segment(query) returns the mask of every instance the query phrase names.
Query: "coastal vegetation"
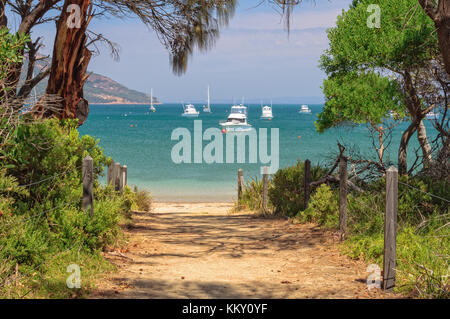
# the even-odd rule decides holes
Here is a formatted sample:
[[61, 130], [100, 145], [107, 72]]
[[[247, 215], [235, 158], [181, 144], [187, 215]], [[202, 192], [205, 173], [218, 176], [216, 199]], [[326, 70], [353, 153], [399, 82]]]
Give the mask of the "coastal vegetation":
[[[397, 282], [395, 291], [411, 297], [432, 298], [449, 298], [450, 208], [448, 196], [450, 192], [448, 98], [450, 81], [433, 21], [423, 10], [412, 10], [418, 5], [415, 0], [377, 1], [382, 11], [380, 28], [369, 28], [367, 24], [369, 0], [359, 0], [353, 2], [350, 8], [339, 16], [335, 27], [328, 30], [330, 47], [324, 53], [320, 60], [320, 65], [327, 75], [323, 85], [326, 103], [315, 124], [318, 131], [323, 132], [332, 127], [351, 125], [367, 125], [367, 133], [372, 136], [375, 161], [339, 144], [339, 158], [345, 155], [351, 168], [349, 179], [356, 187], [351, 188], [347, 198], [348, 228], [345, 239], [341, 245], [342, 252], [355, 259], [362, 259], [382, 266], [383, 259], [386, 170], [393, 163], [384, 158], [385, 151], [390, 147], [396, 147], [392, 139], [392, 130], [401, 121], [407, 121], [408, 127], [402, 133], [398, 146], [399, 187], [398, 194], [397, 263]], [[304, 164], [299, 161], [296, 165], [280, 169], [269, 181], [269, 201], [267, 213], [290, 217], [294, 222], [307, 223], [311, 222], [333, 230], [339, 230], [339, 190], [333, 179], [326, 179], [334, 160], [327, 165], [312, 168], [312, 194], [306, 208], [304, 193]], [[262, 212], [261, 199], [262, 183], [255, 179], [244, 184], [243, 194], [237, 206]], [[407, 161], [408, 144], [413, 137], [417, 138], [420, 148], [416, 150], [412, 161]], [[440, 118], [432, 119], [432, 134], [428, 133], [424, 122], [428, 113], [434, 110], [440, 112]]]
[[[92, 286], [96, 275], [113, 267], [102, 258], [101, 252], [121, 245], [125, 240], [120, 225], [130, 223], [131, 208], [149, 210], [151, 202], [148, 193], [130, 189], [126, 187], [122, 193], [118, 193], [110, 186], [102, 186], [98, 179], [103, 173], [103, 168], [112, 160], [105, 156], [96, 139], [86, 135], [80, 138], [77, 128], [78, 124], [77, 120], [35, 120], [28, 114], [21, 114], [17, 106], [23, 106], [23, 100], [7, 100], [8, 83], [7, 79], [9, 69], [22, 58], [21, 51], [28, 37], [12, 36], [4, 29], [0, 29], [0, 54], [2, 70], [0, 76], [3, 92], [0, 107], [0, 298], [34, 298], [41, 297], [64, 298], [84, 295]], [[88, 155], [93, 158], [94, 168], [94, 212], [91, 219], [88, 212], [81, 210], [82, 186], [82, 159]], [[66, 285], [67, 267], [73, 264], [78, 265], [83, 271], [81, 288], [73, 290]]]

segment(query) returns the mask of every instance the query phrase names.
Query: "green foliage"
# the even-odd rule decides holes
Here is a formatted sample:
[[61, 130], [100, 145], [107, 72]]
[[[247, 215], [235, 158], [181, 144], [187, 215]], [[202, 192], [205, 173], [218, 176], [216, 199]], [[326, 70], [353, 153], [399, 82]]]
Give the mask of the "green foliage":
[[2, 26], [0, 29], [0, 80], [4, 80], [7, 75], [8, 71], [11, 71], [11, 66], [15, 63], [21, 62], [23, 58], [23, 50], [26, 44], [30, 39], [28, 35], [15, 34], [11, 34], [7, 28]]
[[338, 16], [336, 27], [327, 30], [330, 46], [320, 58], [321, 68], [326, 72], [328, 77], [324, 82], [323, 89], [326, 99], [325, 107], [315, 125], [320, 132], [346, 121], [351, 121], [357, 123], [370, 123], [374, 125], [380, 123], [389, 111], [395, 111], [401, 118], [406, 113], [405, 108], [406, 96], [394, 74], [402, 74], [404, 70], [411, 70], [423, 67], [439, 54], [439, 50], [433, 22], [422, 10], [410, 10], [418, 5], [416, 0], [400, 0], [396, 1], [384, 0], [376, 1], [381, 10], [381, 28], [369, 28], [367, 24], [368, 18], [373, 13], [367, 11], [368, 5], [373, 4], [372, 0], [353, 1], [349, 10]]
[[[247, 181], [244, 186], [242, 192], [242, 196], [236, 208], [241, 209], [248, 209], [253, 211], [262, 212], [263, 207], [262, 206], [263, 182], [263, 180], [259, 180], [256, 176]], [[273, 210], [273, 206], [269, 199], [268, 206], [269, 211]], [[268, 185], [268, 189], [270, 189], [272, 184], [272, 180], [269, 180]]]
[[135, 187], [133, 192], [132, 193], [134, 196], [132, 209], [138, 210], [140, 211], [149, 212], [151, 209], [152, 201], [152, 197], [149, 191], [145, 190], [140, 190], [139, 191], [137, 187]]
[[[272, 185], [269, 189], [269, 199], [274, 207], [274, 213], [278, 215], [290, 216], [294, 216], [305, 208], [304, 197], [304, 162], [298, 161], [296, 165], [280, 169], [275, 173], [272, 179]], [[325, 174], [325, 170], [318, 166], [311, 167], [311, 173], [312, 181], [317, 180]]]
[[[87, 264], [93, 264], [104, 270], [105, 264], [101, 262], [99, 251], [118, 245], [123, 236], [119, 225], [130, 220], [132, 207], [137, 205], [138, 195], [126, 186], [122, 194], [115, 192], [112, 186], [102, 187], [97, 179], [103, 173], [103, 167], [110, 162], [98, 145], [98, 141], [86, 135], [80, 138], [74, 121], [60, 121], [53, 119], [18, 126], [8, 144], [3, 150], [5, 160], [0, 163], [0, 284], [12, 275], [17, 264], [19, 268], [19, 273], [24, 276], [23, 282], [28, 282], [33, 292], [51, 294], [51, 289], [42, 289], [42, 277], [38, 277], [38, 286], [31, 278], [37, 273], [48, 276], [47, 280], [52, 282], [55, 278], [51, 271], [63, 277], [61, 270], [57, 270], [48, 265], [48, 261], [55, 258], [66, 261], [65, 267], [74, 262], [63, 258], [81, 259]], [[88, 212], [81, 210], [82, 180], [82, 159], [89, 154], [94, 160], [94, 208], [93, 219]], [[53, 287], [64, 296], [71, 295], [65, 284]], [[0, 288], [0, 296], [4, 293], [16, 293], [11, 287]], [[142, 192], [140, 196], [141, 200], [148, 199]]]
[[313, 222], [318, 224], [323, 225], [328, 228], [334, 228], [338, 227], [339, 223], [339, 213], [338, 198], [337, 194], [333, 192], [329, 186], [325, 184], [321, 184], [315, 191], [311, 197], [309, 203], [308, 208], [303, 211], [298, 213], [296, 217], [301, 221], [306, 222]]
[[[431, 193], [445, 198], [450, 192], [450, 188], [447, 181], [433, 182], [427, 178], [402, 176], [399, 181], [415, 188], [399, 184], [398, 226], [397, 234], [397, 281], [396, 292], [411, 293], [417, 297], [428, 298], [449, 298], [449, 283], [448, 279], [450, 247], [450, 208], [448, 203], [425, 193]], [[342, 251], [351, 257], [356, 259], [360, 258], [370, 262], [382, 265], [384, 241], [385, 179], [380, 179], [372, 182], [364, 193], [349, 193], [348, 198], [348, 228], [347, 239], [342, 246]], [[304, 222], [314, 222], [328, 228], [337, 229], [339, 224], [338, 191], [332, 189], [326, 185], [320, 185], [311, 196], [309, 207], [304, 211], [299, 213], [296, 218]]]
[[376, 124], [382, 123], [388, 112], [393, 111], [401, 117], [405, 116], [401, 93], [397, 82], [370, 71], [366, 73], [351, 72], [336, 76], [331, 77], [325, 80], [322, 88], [327, 100], [324, 110], [318, 115], [318, 119], [315, 123], [317, 130], [320, 132], [344, 122], [349, 121], [360, 124], [368, 122]]

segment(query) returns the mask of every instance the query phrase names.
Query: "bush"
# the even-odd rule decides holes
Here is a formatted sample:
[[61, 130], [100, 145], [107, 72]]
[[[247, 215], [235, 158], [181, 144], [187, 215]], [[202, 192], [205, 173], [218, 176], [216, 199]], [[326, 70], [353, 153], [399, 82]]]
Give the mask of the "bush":
[[[117, 246], [122, 235], [119, 223], [130, 218], [131, 207], [136, 203], [136, 195], [127, 186], [121, 194], [115, 192], [111, 186], [102, 187], [97, 178], [102, 174], [104, 165], [110, 162], [98, 145], [98, 141], [88, 136], [79, 137], [75, 121], [61, 121], [53, 119], [18, 126], [1, 153], [2, 159], [0, 163], [0, 284], [14, 273], [17, 264], [20, 275], [28, 275], [32, 277], [24, 277], [23, 282], [28, 282], [33, 287], [27, 287], [36, 292], [51, 294], [50, 290], [42, 289], [42, 285], [36, 285], [36, 281], [44, 280], [41, 276], [31, 279], [37, 272], [42, 275], [48, 271], [48, 283], [54, 279], [54, 270], [61, 276], [65, 275], [58, 270], [53, 269], [49, 264], [53, 259], [71, 261], [63, 258], [81, 258], [85, 264], [96, 264], [99, 270], [105, 268], [99, 265], [100, 251], [112, 246]], [[82, 159], [89, 154], [94, 159], [94, 213], [91, 219], [88, 212], [81, 210], [82, 180]], [[20, 284], [13, 287], [0, 287], [0, 297], [2, 293], [15, 294], [14, 289]], [[66, 297], [68, 291], [64, 284], [53, 287]]]
[[333, 192], [329, 186], [325, 184], [321, 184], [315, 191], [312, 195], [309, 202], [308, 208], [302, 212], [298, 213], [297, 216], [298, 219], [304, 222], [313, 222], [318, 224], [323, 225], [328, 228], [337, 228], [339, 225], [339, 210], [337, 194]]
[[[294, 216], [305, 209], [304, 196], [304, 162], [298, 161], [296, 165], [284, 168], [277, 171], [272, 178], [272, 185], [269, 189], [269, 198], [274, 207], [274, 213], [278, 215], [290, 216]], [[317, 166], [311, 168], [311, 173], [312, 181], [318, 180], [325, 172], [324, 168]]]
[[[263, 181], [258, 179], [256, 176], [245, 183], [243, 187], [242, 192], [241, 200], [235, 205], [237, 210], [243, 209], [247, 209], [259, 212], [262, 212], [262, 203], [263, 185]], [[270, 201], [268, 203], [268, 209], [270, 212], [273, 208]], [[271, 189], [271, 181], [269, 180], [268, 184], [268, 188]]]
[[133, 195], [134, 195], [132, 208], [141, 211], [147, 212], [151, 211], [152, 201], [152, 197], [150, 192], [146, 190], [139, 190], [136, 186], [134, 189]]

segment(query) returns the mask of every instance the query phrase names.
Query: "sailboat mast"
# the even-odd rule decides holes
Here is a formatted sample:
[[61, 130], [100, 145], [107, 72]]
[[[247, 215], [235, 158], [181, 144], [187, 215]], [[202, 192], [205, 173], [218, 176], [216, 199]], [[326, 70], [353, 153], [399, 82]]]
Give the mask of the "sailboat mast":
[[151, 107], [153, 107], [153, 90], [151, 87]]
[[207, 95], [207, 100], [208, 98], [207, 103], [208, 109], [210, 109], [210, 93], [209, 89], [210, 89], [208, 84]]

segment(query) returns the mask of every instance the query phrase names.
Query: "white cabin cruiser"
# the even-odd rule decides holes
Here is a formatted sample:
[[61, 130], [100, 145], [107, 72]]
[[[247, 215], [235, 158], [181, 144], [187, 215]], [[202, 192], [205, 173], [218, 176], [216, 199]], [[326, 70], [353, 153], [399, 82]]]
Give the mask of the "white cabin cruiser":
[[182, 116], [187, 117], [198, 117], [199, 115], [199, 111], [196, 110], [193, 104], [188, 104], [184, 106], [183, 105], [184, 113], [183, 111]]
[[430, 112], [426, 114], [426, 118], [430, 120], [435, 120], [439, 119], [440, 115], [440, 113], [438, 112], [430, 111]]
[[311, 109], [306, 105], [301, 105], [301, 110], [300, 108], [299, 113], [307, 114], [311, 114]]
[[271, 119], [273, 119], [272, 108], [272, 107], [266, 105], [262, 107], [262, 112], [261, 119], [273, 120]]
[[232, 105], [230, 113], [226, 122], [222, 122], [219, 124], [223, 127], [223, 131], [228, 132], [236, 132], [251, 131], [252, 127], [247, 121], [247, 107], [241, 104], [242, 105]]

